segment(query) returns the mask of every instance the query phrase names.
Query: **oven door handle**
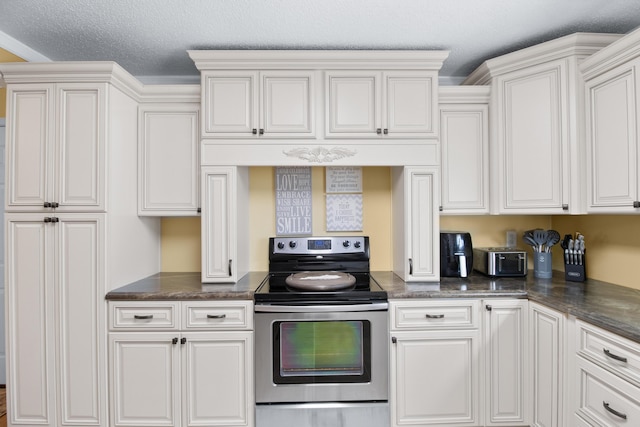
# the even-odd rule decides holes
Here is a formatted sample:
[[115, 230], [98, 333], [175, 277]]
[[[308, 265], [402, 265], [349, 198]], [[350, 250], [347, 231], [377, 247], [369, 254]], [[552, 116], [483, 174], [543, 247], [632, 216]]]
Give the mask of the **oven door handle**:
[[256, 304], [254, 308], [256, 312], [285, 313], [314, 313], [337, 312], [353, 312], [376, 311], [383, 311], [388, 310], [388, 302], [375, 302], [377, 303], [356, 304], [334, 305], [284, 305], [262, 304]]

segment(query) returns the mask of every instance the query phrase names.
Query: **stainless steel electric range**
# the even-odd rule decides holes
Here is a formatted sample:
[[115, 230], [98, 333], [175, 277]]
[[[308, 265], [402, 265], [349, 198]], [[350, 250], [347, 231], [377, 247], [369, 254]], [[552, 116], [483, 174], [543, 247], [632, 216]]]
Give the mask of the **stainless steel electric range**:
[[314, 425], [351, 426], [356, 425], [385, 426], [389, 424], [388, 394], [389, 381], [388, 295], [371, 276], [369, 270], [369, 238], [364, 236], [335, 237], [277, 237], [269, 239], [269, 274], [255, 292], [256, 423], [258, 427]]

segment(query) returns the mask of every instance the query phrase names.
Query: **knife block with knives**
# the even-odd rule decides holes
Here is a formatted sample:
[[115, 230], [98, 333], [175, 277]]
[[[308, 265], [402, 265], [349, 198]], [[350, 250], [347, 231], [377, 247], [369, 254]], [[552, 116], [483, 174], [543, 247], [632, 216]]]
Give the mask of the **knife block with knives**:
[[586, 264], [586, 257], [585, 240], [583, 235], [579, 233], [576, 233], [575, 237], [569, 234], [566, 234], [563, 239], [561, 245], [564, 251], [565, 279], [566, 281], [582, 282], [586, 280], [585, 266]]

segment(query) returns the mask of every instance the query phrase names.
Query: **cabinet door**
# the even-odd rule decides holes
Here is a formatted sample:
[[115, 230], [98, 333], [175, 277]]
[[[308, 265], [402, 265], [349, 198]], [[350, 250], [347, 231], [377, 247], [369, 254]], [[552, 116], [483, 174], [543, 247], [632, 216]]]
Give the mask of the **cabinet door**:
[[532, 383], [533, 399], [533, 425], [540, 427], [558, 427], [564, 425], [564, 406], [563, 391], [565, 371], [564, 360], [565, 356], [564, 343], [565, 339], [564, 326], [564, 316], [560, 313], [530, 301], [530, 328], [533, 377]]
[[106, 133], [105, 127], [106, 119], [106, 85], [84, 84], [58, 84], [57, 89], [57, 108], [58, 112], [57, 151], [54, 157], [55, 172], [54, 185], [56, 190], [51, 201], [59, 203], [58, 211], [105, 211], [105, 183]]
[[109, 337], [110, 367], [111, 385], [110, 383], [111, 423], [115, 426], [173, 426], [180, 425], [180, 391], [179, 368], [180, 344], [178, 344], [178, 336], [174, 333], [129, 333], [112, 333]]
[[496, 79], [497, 121], [497, 154], [496, 165], [499, 175], [495, 189], [499, 199], [499, 213], [563, 213], [563, 204], [568, 206], [569, 172], [568, 133], [567, 74], [565, 61], [554, 61], [546, 64], [507, 74]]
[[638, 93], [639, 89], [637, 71], [640, 60], [636, 62], [606, 73], [586, 83], [587, 104], [588, 108], [587, 119], [588, 157], [589, 163], [588, 172], [589, 176], [588, 207], [589, 212], [603, 212], [638, 211], [633, 208], [634, 201], [638, 201], [638, 145], [637, 123]]
[[8, 383], [9, 387], [7, 406], [10, 419], [9, 424], [55, 425], [55, 343], [54, 336], [53, 305], [55, 289], [53, 285], [53, 257], [48, 255], [53, 247], [51, 230], [52, 224], [43, 222], [42, 214], [28, 214], [16, 215], [6, 214], [6, 288], [7, 311], [6, 315]]
[[182, 426], [230, 426], [234, 425], [249, 426], [254, 425], [253, 390], [253, 343], [252, 332], [228, 332], [186, 333], [182, 335], [186, 343], [183, 347], [182, 361], [183, 411]]
[[165, 103], [161, 104], [143, 105], [139, 108], [139, 215], [178, 216], [197, 216], [200, 199], [199, 194], [199, 148], [200, 140], [198, 120], [199, 116], [199, 104], [178, 104]]
[[100, 260], [104, 258], [104, 223], [102, 217], [82, 214], [59, 214], [59, 222], [50, 226], [56, 235], [55, 243], [57, 288], [56, 309], [58, 326], [56, 337], [58, 345], [57, 359], [58, 373], [59, 420], [61, 425], [77, 424], [88, 425], [105, 425], [106, 415], [106, 390], [105, 365], [106, 349], [103, 343], [105, 327], [103, 302], [104, 288], [104, 265]]
[[[206, 167], [201, 170], [202, 178], [202, 205], [201, 226], [203, 235], [202, 242], [202, 282], [234, 282], [248, 272], [248, 258], [245, 249], [248, 238], [248, 172], [246, 168], [226, 167]], [[238, 259], [238, 254], [242, 254], [242, 259]]]
[[396, 342], [392, 345], [391, 362], [392, 369], [391, 396], [392, 425], [397, 426], [407, 425], [416, 426], [441, 425], [471, 426], [480, 425], [479, 414], [480, 385], [479, 364], [480, 335], [478, 330], [454, 330], [448, 331], [414, 332], [391, 332]]
[[486, 425], [529, 425], [528, 414], [530, 403], [528, 389], [528, 373], [529, 369], [527, 335], [528, 329], [527, 300], [485, 300], [485, 319], [484, 326], [485, 330], [486, 388]]
[[314, 73], [301, 71], [289, 72], [283, 71], [277, 72], [261, 72], [261, 112], [260, 135], [265, 137], [280, 138], [294, 137], [303, 138], [315, 138], [314, 93]]
[[45, 84], [26, 84], [24, 85], [12, 85], [8, 88], [7, 95], [8, 106], [7, 113], [6, 165], [7, 169], [6, 194], [6, 210], [42, 210], [44, 202], [50, 202], [49, 198], [53, 191], [53, 166], [52, 161], [55, 136], [54, 86]]
[[409, 137], [438, 137], [438, 123], [437, 119], [438, 108], [437, 85], [437, 73], [431, 72], [414, 73], [413, 72], [383, 72], [384, 85], [383, 108], [384, 113], [383, 128], [383, 134], [396, 138]]
[[465, 214], [489, 212], [488, 199], [488, 137], [488, 105], [479, 104], [459, 105], [448, 104], [440, 106], [440, 120], [442, 167], [442, 181], [441, 204], [443, 213], [460, 213]]
[[381, 113], [381, 76], [379, 72], [342, 72], [332, 71], [326, 73], [326, 137], [376, 137], [382, 134]]
[[435, 281], [439, 280], [439, 218], [437, 205], [439, 184], [438, 179], [438, 173], [436, 169], [405, 168], [406, 202], [406, 223], [404, 232], [406, 240], [408, 272], [404, 281]]
[[208, 71], [201, 73], [204, 87], [202, 119], [202, 136], [207, 137], [221, 137], [225, 138], [242, 137], [257, 137], [259, 123], [258, 118], [258, 73], [250, 71]]

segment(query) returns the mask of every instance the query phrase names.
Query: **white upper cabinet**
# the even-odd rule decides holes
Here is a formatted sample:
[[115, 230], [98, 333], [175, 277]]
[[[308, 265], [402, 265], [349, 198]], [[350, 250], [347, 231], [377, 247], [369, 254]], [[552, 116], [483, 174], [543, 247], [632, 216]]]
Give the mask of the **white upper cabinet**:
[[266, 72], [252, 71], [206, 71], [202, 73], [203, 91], [203, 114], [202, 133], [203, 137], [224, 138], [315, 138], [314, 89], [314, 71], [276, 71]]
[[192, 103], [150, 102], [141, 104], [139, 108], [139, 142], [138, 170], [139, 196], [138, 211], [139, 215], [178, 216], [196, 216], [200, 205], [199, 182], [200, 161], [199, 156], [200, 135], [199, 122], [200, 103]]
[[14, 211], [39, 211], [53, 207], [60, 211], [105, 211], [105, 159], [106, 85], [98, 83], [35, 83], [13, 85], [8, 89], [7, 150], [7, 184], [6, 209]]
[[609, 47], [604, 49], [583, 63], [581, 68], [585, 76], [587, 115], [586, 127], [588, 171], [587, 211], [591, 213], [640, 213], [640, 170], [638, 125], [640, 121], [638, 117], [640, 97], [640, 31], [635, 31]]
[[466, 80], [465, 84], [491, 84], [491, 142], [490, 146], [491, 178], [491, 212], [505, 214], [550, 214], [585, 213], [586, 149], [583, 136], [584, 109], [581, 95], [584, 85], [577, 65], [585, 58], [620, 37], [611, 35], [577, 33], [487, 61]]
[[440, 88], [440, 116], [442, 184], [440, 210], [442, 214], [489, 214], [489, 100], [490, 88], [486, 86], [446, 86]]
[[332, 138], [374, 138], [378, 137], [399, 138], [414, 138], [437, 137], [437, 72], [419, 72], [397, 71], [387, 72], [365, 71], [326, 71], [326, 136]]

